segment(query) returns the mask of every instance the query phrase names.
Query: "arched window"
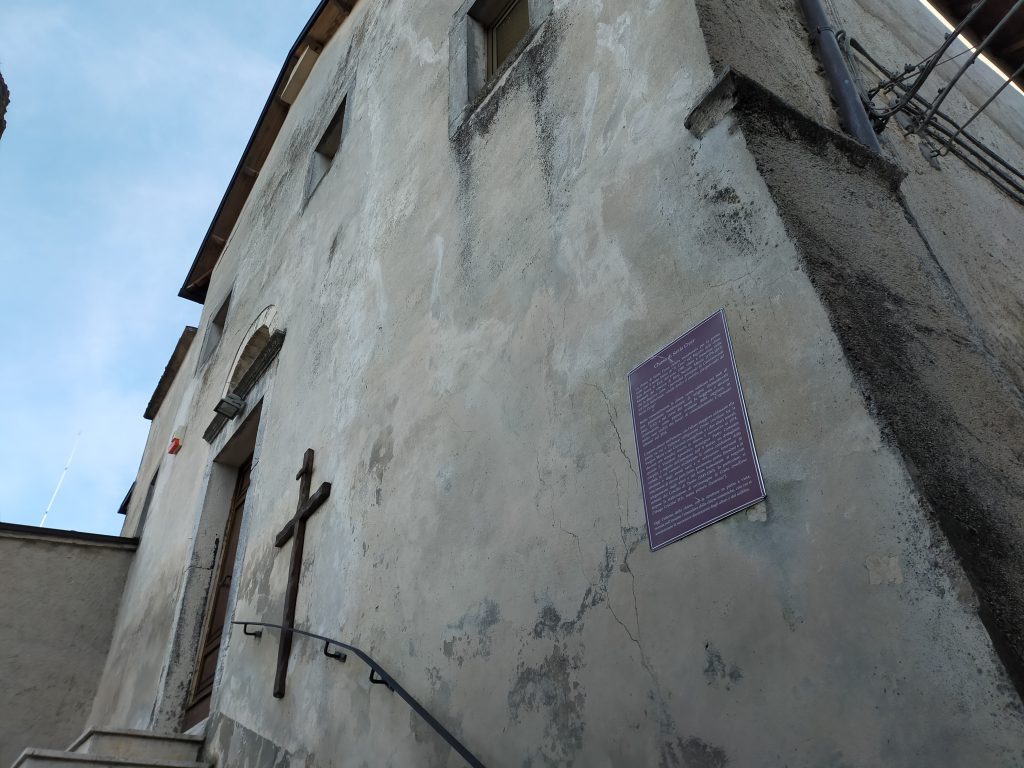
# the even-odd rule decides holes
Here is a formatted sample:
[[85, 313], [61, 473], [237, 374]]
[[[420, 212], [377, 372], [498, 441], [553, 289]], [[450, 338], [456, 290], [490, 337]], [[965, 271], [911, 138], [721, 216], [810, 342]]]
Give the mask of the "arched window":
[[[251, 389], [273, 358], [267, 359], [268, 353], [275, 356], [283, 331], [277, 324], [277, 308], [273, 304], [261, 311], [247, 330], [237, 350], [230, 370], [231, 372], [223, 391], [225, 395], [236, 392], [240, 385]], [[251, 371], [253, 375], [247, 376]]]
[[227, 386], [227, 392], [233, 392], [244, 376], [252, 367], [254, 363], [267, 346], [271, 338], [271, 331], [268, 326], [262, 325], [249, 337], [237, 359]]
[[206, 429], [203, 436], [206, 441], [212, 444], [227, 423], [245, 412], [247, 398], [273, 363], [284, 342], [285, 332], [275, 324], [276, 308], [272, 305], [262, 311], [245, 334], [232, 363], [230, 376], [225, 383], [221, 399], [214, 408], [217, 415]]

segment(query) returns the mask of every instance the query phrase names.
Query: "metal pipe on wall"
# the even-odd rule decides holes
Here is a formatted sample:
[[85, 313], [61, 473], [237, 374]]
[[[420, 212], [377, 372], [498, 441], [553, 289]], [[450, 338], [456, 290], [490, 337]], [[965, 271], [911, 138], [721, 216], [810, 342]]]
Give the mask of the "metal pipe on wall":
[[881, 147], [845, 60], [834, 29], [830, 23], [820, 0], [799, 0], [819, 52], [819, 56], [838, 106], [842, 124], [849, 134], [876, 153], [881, 153]]

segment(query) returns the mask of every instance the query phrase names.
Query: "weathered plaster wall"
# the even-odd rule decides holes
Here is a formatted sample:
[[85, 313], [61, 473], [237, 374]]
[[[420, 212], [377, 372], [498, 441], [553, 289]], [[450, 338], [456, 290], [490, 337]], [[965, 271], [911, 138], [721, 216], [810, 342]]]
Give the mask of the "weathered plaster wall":
[[[213, 276], [201, 332], [230, 289], [233, 301], [221, 347], [200, 377], [169, 399], [197, 432], [207, 424], [251, 321], [271, 304], [288, 335], [270, 380], [237, 571], [235, 618], [280, 619], [290, 548], [274, 549], [273, 538], [294, 511], [302, 451], [317, 450], [313, 483], [333, 482], [332, 498], [309, 522], [297, 616], [298, 625], [366, 648], [489, 765], [1000, 765], [1019, 760], [1024, 744], [1021, 707], [976, 612], [972, 589], [865, 400], [791, 233], [738, 124], [728, 117], [698, 140], [681, 126], [714, 74], [692, 2], [562, 2], [455, 139], [448, 138], [448, 29], [456, 4], [362, 3], [324, 52], [292, 110]], [[653, 555], [645, 542], [625, 379], [628, 369], [722, 305], [728, 313], [768, 491], [768, 502]], [[393, 695], [369, 682], [358, 662], [331, 663], [317, 644], [296, 639], [285, 699], [270, 697], [277, 644], [271, 631], [258, 640], [233, 632], [226, 641], [207, 752], [225, 765], [456, 765], [450, 750]], [[118, 626], [142, 626], [161, 579], [182, 569], [178, 538], [197, 528], [210, 449], [187, 439], [147, 530], [171, 545], [149, 551], [154, 577], [137, 570]], [[153, 670], [168, 639], [108, 670], [107, 701], [121, 723], [154, 721]], [[344, 93], [348, 94], [345, 141], [331, 170], [305, 205], [306, 175], [313, 148]], [[115, 675], [135, 674], [133, 686], [119, 694]], [[810, 178], [809, 197], [832, 181]]]
[[[1024, 207], [953, 155], [938, 159], [938, 169], [929, 163], [916, 136], [906, 136], [894, 120], [883, 136], [886, 153], [909, 172], [900, 189], [934, 252], [936, 258], [974, 322], [988, 351], [995, 356], [1018, 389], [1024, 390], [1024, 235]], [[838, 4], [844, 27], [894, 70], [922, 59], [940, 45], [946, 29], [919, 3], [902, 0], [844, 0]], [[967, 129], [998, 154], [1024, 172], [1024, 96], [1009, 88]], [[943, 104], [943, 110], [963, 122], [997, 90], [1002, 80], [990, 69], [979, 62], [972, 67]], [[941, 65], [925, 89], [929, 98], [948, 81], [966, 57]], [[948, 55], [956, 55], [965, 49], [957, 43]]]
[[[1024, 298], [1024, 220], [1020, 205], [954, 156], [940, 158], [938, 170], [924, 158], [917, 136], [905, 136], [895, 119], [881, 137], [885, 155], [909, 172], [900, 189], [961, 302], [967, 309], [986, 349], [996, 357], [1017, 388], [1024, 389]], [[823, 125], [839, 130], [838, 119], [817, 61], [809, 45], [802, 13], [796, 0], [697, 0], [702, 27], [717, 72], [730, 66], [756, 79], [780, 98]], [[830, 6], [839, 12], [834, 24], [866, 47], [876, 58], [896, 71], [929, 55], [941, 44], [946, 29], [918, 0], [836, 0]], [[1024, 169], [1024, 96], [1008, 88], [968, 129], [1019, 169]], [[999, 77], [979, 61], [965, 74], [942, 109], [964, 121], [1001, 85]], [[930, 99], [966, 59], [962, 56], [939, 67], [922, 93]], [[858, 70], [866, 85], [877, 84], [877, 74], [866, 65]], [[957, 42], [947, 55], [954, 56], [965, 49]]]
[[[892, 70], [902, 71], [905, 64], [916, 64], [935, 51], [945, 39], [946, 29], [919, 0], [833, 0], [833, 6], [838, 13], [838, 26], [860, 42], [878, 59]], [[1024, 139], [1024, 97], [1010, 88], [987, 109], [979, 122], [972, 123], [969, 130], [991, 144], [995, 150], [1020, 161]], [[971, 66], [942, 106], [942, 110], [957, 118], [965, 119], [991, 96], [1002, 82], [1001, 78], [979, 60]], [[923, 92], [929, 98], [934, 97], [939, 87], [944, 86], [966, 60], [965, 46], [955, 42], [945, 56], [951, 61], [939, 65]], [[863, 71], [866, 85], [877, 84], [877, 75], [868, 67]], [[895, 139], [900, 131], [892, 131], [886, 136]]]
[[0, 682], [0, 766], [10, 765], [25, 747], [64, 748], [83, 732], [108, 649], [126, 575], [135, 547], [131, 540], [0, 524]]
[[821, 74], [821, 68], [814, 56], [805, 20], [799, 6], [799, 0], [695, 0], [701, 27], [715, 73], [720, 74], [727, 67], [757, 79], [788, 102], [825, 125], [838, 130], [840, 126], [827, 81]]
[[[918, 488], [945, 526], [981, 593], [982, 612], [1021, 688], [1024, 675], [1024, 573], [1017, 554], [1024, 541], [1019, 519], [1023, 447], [1016, 427], [1022, 414], [1024, 378], [1024, 217], [1020, 205], [953, 156], [942, 158], [935, 170], [923, 156], [918, 138], [904, 136], [895, 119], [882, 136], [884, 155], [906, 173], [893, 189], [851, 182], [842, 162], [811, 167], [806, 160], [778, 154], [804, 145], [766, 120], [747, 126], [761, 137], [756, 152], [760, 165], [808, 261], [824, 266], [828, 279], [816, 274], [816, 285], [837, 322], [836, 329], [855, 366], [867, 371], [866, 396], [877, 403], [887, 429], [893, 430]], [[848, 0], [838, 3], [838, 25], [895, 70], [925, 57], [941, 42], [945, 29], [920, 3], [900, 0]], [[1024, 97], [1010, 89], [969, 128], [1001, 154], [1024, 169]], [[991, 70], [977, 63], [942, 107], [965, 120], [1001, 83]], [[751, 62], [749, 49], [735, 49], [726, 37], [708, 34], [722, 61], [736, 57], [753, 76], [785, 101], [800, 93], [761, 75], [772, 59]], [[751, 0], [733, 0], [704, 15], [705, 27], [742, 12], [757, 27], [761, 5]], [[815, 63], [806, 46], [790, 48], [783, 57], [789, 74], [811, 71]], [[813, 102], [799, 98], [791, 102], [814, 121], [829, 125]], [[948, 77], [963, 59], [939, 67], [939, 74]], [[929, 350], [922, 360], [898, 349]], [[930, 97], [943, 80], [938, 76], [925, 90]], [[954, 354], [937, 351], [952, 337]], [[897, 218], [884, 226], [878, 220], [886, 214]], [[832, 185], [817, 180], [835, 174]], [[795, 2], [788, 14], [801, 16]], [[926, 307], [929, 319], [917, 316]]]
[[[192, 563], [193, 528], [195, 523], [195, 499], [199, 496], [206, 465], [201, 436], [205, 423], [190, 423], [186, 410], [197, 381], [196, 364], [201, 343], [193, 344], [152, 423], [122, 533], [140, 536], [139, 553], [132, 564], [125, 586], [124, 609], [119, 613], [107, 663], [89, 720], [90, 724], [142, 729], [152, 727], [152, 719], [167, 670], [175, 631], [175, 620], [185, 579], [191, 569], [210, 571], [211, 562]], [[157, 482], [144, 530], [139, 530], [140, 519], [149, 484], [159, 469]], [[172, 456], [167, 451], [171, 437], [177, 430], [188, 450]]]
[[[979, 334], [898, 193], [899, 176], [858, 147], [799, 118], [761, 103], [744, 106], [741, 120], [752, 149], [831, 316], [848, 357], [860, 377], [868, 398], [895, 440], [913, 478], [960, 554], [982, 597], [981, 612], [1014, 675], [1020, 675], [1020, 661], [1024, 654], [1019, 617], [1024, 614], [1024, 574], [1015, 552], [1024, 538], [1024, 490], [1020, 469], [1024, 448], [1024, 400], [987, 354]], [[832, 182], [808, 194], [808, 179], [830, 178]]]

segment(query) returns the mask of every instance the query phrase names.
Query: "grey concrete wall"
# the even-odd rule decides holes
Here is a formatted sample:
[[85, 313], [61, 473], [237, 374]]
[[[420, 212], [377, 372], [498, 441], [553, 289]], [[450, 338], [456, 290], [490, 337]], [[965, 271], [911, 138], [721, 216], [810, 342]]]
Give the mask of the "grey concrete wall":
[[127, 571], [136, 545], [131, 540], [0, 524], [0, 697], [0, 766], [10, 765], [25, 747], [65, 748], [85, 730], [86, 721], [104, 665]]
[[[125, 587], [124, 609], [118, 614], [110, 656], [89, 717], [89, 725], [116, 725], [120, 727], [143, 729], [151, 727], [153, 714], [168, 667], [176, 629], [176, 619], [186, 578], [192, 570], [210, 572], [213, 564], [208, 556], [193, 563], [194, 509], [206, 469], [202, 438], [205, 423], [191, 423], [187, 412], [188, 402], [206, 368], [196, 371], [202, 338], [194, 342], [152, 423], [122, 533], [140, 536], [139, 553], [132, 564]], [[159, 470], [157, 483], [144, 530], [138, 530], [148, 485]], [[170, 438], [177, 432], [185, 448], [177, 455], [167, 454]]]
[[[889, 156], [909, 172], [900, 189], [939, 263], [981, 334], [986, 349], [994, 355], [1019, 390], [1024, 390], [1024, 248], [1024, 217], [1021, 205], [997, 189], [990, 181], [952, 155], [939, 159], [937, 169], [924, 158], [918, 137], [905, 135], [895, 120], [884, 133], [885, 149]], [[940, 45], [946, 30], [920, 3], [901, 0], [847, 0], [837, 3], [843, 27], [870, 49], [873, 55], [895, 69], [922, 59]], [[1024, 173], [1024, 96], [1009, 88], [967, 129]], [[1003, 81], [990, 69], [978, 61], [944, 101], [943, 110], [963, 122], [994, 93]], [[962, 56], [939, 68], [924, 90], [929, 98], [952, 77], [966, 57]], [[954, 56], [965, 49], [957, 43], [948, 54]]]
[[[1024, 543], [1019, 517], [1023, 446], [1016, 428], [1024, 414], [1024, 280], [1024, 220], [1020, 205], [955, 156], [944, 157], [935, 168], [924, 157], [919, 137], [905, 135], [895, 119], [882, 135], [883, 155], [902, 175], [891, 189], [851, 182], [844, 161], [812, 167], [805, 158], [778, 155], [793, 146], [824, 141], [819, 135], [800, 142], [759, 122], [750, 129], [766, 136], [758, 142], [757, 159], [808, 261], [825, 269], [815, 280], [849, 356], [862, 371], [869, 370], [865, 394], [877, 406], [886, 429], [893, 432], [917, 486], [953, 541], [982, 597], [982, 613], [1021, 689], [1024, 684], [1024, 569], [1015, 553]], [[900, 0], [850, 0], [838, 3], [837, 25], [895, 70], [926, 57], [941, 43], [945, 29], [920, 3]], [[816, 62], [805, 44], [753, 61], [751, 50], [720, 34], [707, 33], [721, 60], [737, 59], [759, 81], [817, 123], [830, 125], [819, 104], [801, 95], [803, 90], [779, 88], [778, 74], [763, 76], [764, 69], [779, 61], [787, 78], [813, 71]], [[1009, 89], [969, 129], [1024, 170], [1024, 96]], [[964, 120], [1000, 86], [998, 75], [976, 63], [942, 108]], [[764, 3], [739, 0], [715, 5], [700, 3], [705, 30], [741, 17], [756, 28], [767, 11]], [[940, 66], [925, 92], [930, 98], [965, 58]], [[955, 353], [938, 351], [949, 338]], [[794, 2], [787, 11], [793, 19], [801, 15]], [[907, 349], [928, 351], [918, 361]], [[881, 225], [883, 211], [897, 218]], [[834, 174], [831, 184], [817, 180]], [[772, 23], [781, 23], [775, 8]], [[949, 55], [965, 50], [954, 45]]]
[[[234, 618], [280, 619], [290, 550], [272, 542], [294, 510], [302, 451], [316, 449], [314, 484], [333, 482], [332, 498], [309, 522], [297, 613], [298, 626], [363, 646], [489, 765], [1003, 765], [1018, 760], [1024, 746], [1021, 706], [977, 613], [974, 592], [855, 376], [795, 238], [739, 123], [728, 117], [699, 139], [681, 126], [715, 76], [694, 3], [558, 2], [542, 28], [452, 140], [448, 136], [449, 28], [457, 3], [363, 3], [318, 58], [213, 275], [201, 332], [229, 290], [233, 298], [222, 344], [206, 371], [165, 401], [198, 431], [207, 424], [252, 322], [270, 304], [288, 338], [265, 385], [260, 440], [236, 573]], [[723, 305], [728, 314], [768, 490], [767, 502], [655, 554], [646, 545], [625, 379], [631, 367]], [[224, 645], [207, 752], [223, 764], [456, 765], [459, 761], [395, 696], [367, 681], [365, 668], [326, 660], [319, 645], [296, 639], [285, 699], [271, 697], [277, 642], [271, 631], [258, 640], [233, 632]], [[181, 540], [200, 532], [213, 448], [188, 439], [146, 528], [170, 546], [139, 553], [151, 564], [132, 573], [115, 646], [122, 647], [190, 561]], [[117, 724], [153, 723], [165, 670], [191, 661], [169, 655], [174, 628], [160, 619], [164, 639], [107, 673], [103, 708]], [[306, 203], [306, 181], [312, 150], [344, 93], [348, 95], [345, 139], [334, 165]], [[832, 181], [809, 178], [809, 201]]]
[[[970, 314], [988, 352], [994, 356], [1018, 389], [1024, 389], [1024, 256], [1020, 244], [1024, 239], [1024, 216], [1020, 216], [1020, 205], [953, 155], [939, 159], [937, 169], [923, 156], [919, 138], [905, 135], [895, 119], [881, 136], [885, 156], [909, 172], [900, 190], [958, 296]], [[823, 125], [839, 130], [838, 118], [810, 44], [797, 0], [697, 0], [703, 29], [717, 72], [728, 65], [756, 79], [785, 101]], [[839, 11], [834, 24], [866, 47], [875, 58], [897, 72], [931, 54], [941, 43], [946, 29], [918, 0], [837, 0], [828, 7]], [[994, 151], [1024, 172], [1024, 96], [1009, 88], [968, 128]], [[965, 74], [943, 106], [943, 110], [964, 121], [997, 90], [1002, 80], [980, 61]], [[962, 56], [938, 67], [922, 93], [930, 99], [946, 83], [966, 57]], [[877, 74], [865, 64], [856, 69], [866, 85], [877, 84]], [[965, 50], [958, 42], [946, 55], [953, 56]]]

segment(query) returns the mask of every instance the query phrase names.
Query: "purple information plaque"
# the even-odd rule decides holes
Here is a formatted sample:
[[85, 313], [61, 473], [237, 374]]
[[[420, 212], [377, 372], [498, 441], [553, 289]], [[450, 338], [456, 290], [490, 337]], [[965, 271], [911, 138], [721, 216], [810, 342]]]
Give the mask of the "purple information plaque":
[[628, 381], [644, 503], [651, 549], [656, 550], [756, 503], [766, 497], [723, 308], [630, 372]]

